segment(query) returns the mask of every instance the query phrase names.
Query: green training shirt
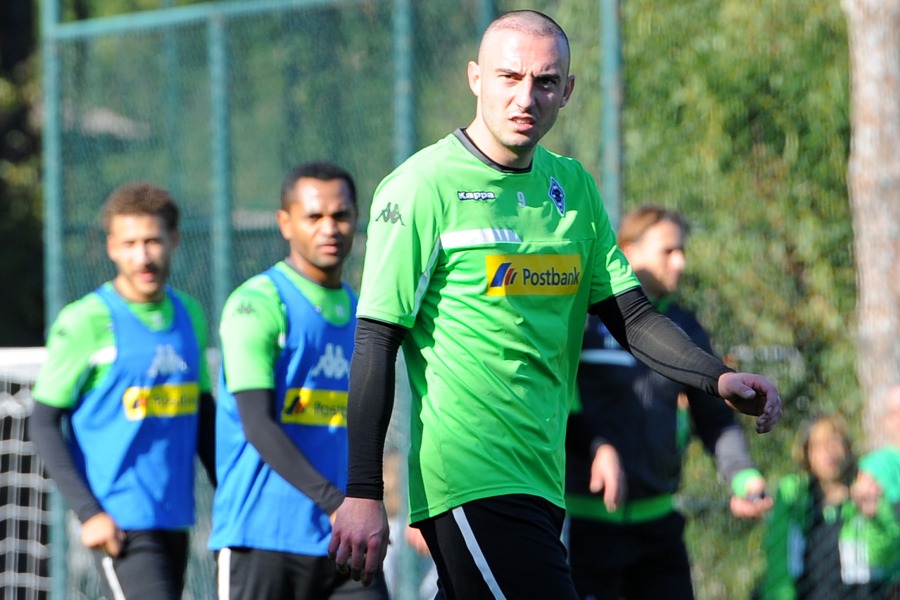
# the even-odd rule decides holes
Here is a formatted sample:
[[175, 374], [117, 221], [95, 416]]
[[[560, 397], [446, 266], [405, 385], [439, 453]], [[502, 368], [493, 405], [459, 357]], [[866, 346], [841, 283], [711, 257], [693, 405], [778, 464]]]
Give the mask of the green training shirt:
[[[109, 310], [97, 294], [91, 293], [62, 308], [50, 331], [47, 343], [47, 359], [41, 370], [33, 391], [36, 400], [58, 408], [74, 408], [80, 397], [101, 383], [116, 357], [116, 342]], [[201, 392], [211, 392], [211, 387], [205, 353], [208, 326], [202, 307], [196, 299], [182, 292], [174, 291], [185, 307], [191, 320], [200, 352], [199, 386]], [[127, 303], [131, 310], [150, 331], [160, 331], [170, 327], [174, 317], [174, 306], [167, 295], [162, 302], [156, 303]], [[110, 281], [104, 286], [113, 286]]]
[[[249, 279], [232, 292], [224, 305], [220, 327], [224, 367], [229, 390], [233, 393], [247, 389], [275, 389], [275, 365], [283, 349], [287, 328], [286, 310], [274, 284], [268, 276], [261, 274]], [[274, 266], [289, 278], [329, 323], [339, 326], [346, 324], [351, 318], [351, 299], [344, 288], [330, 289], [324, 288], [305, 278], [282, 260]]]
[[564, 507], [564, 442], [567, 418], [575, 397], [575, 379], [587, 306], [640, 285], [619, 248], [592, 178], [578, 162], [538, 147], [528, 172], [503, 172], [482, 156], [460, 131], [415, 154], [381, 183], [373, 200], [358, 316], [409, 327], [403, 346], [413, 395], [409, 484], [412, 522], [433, 516], [475, 499], [516, 493], [536, 495]]

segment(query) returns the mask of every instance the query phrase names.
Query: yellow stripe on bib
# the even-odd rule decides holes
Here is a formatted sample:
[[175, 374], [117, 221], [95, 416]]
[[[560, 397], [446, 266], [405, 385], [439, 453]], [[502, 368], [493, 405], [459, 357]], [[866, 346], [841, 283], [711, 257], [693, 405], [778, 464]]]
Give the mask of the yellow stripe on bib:
[[172, 417], [196, 414], [198, 409], [199, 387], [196, 382], [177, 384], [165, 384], [148, 388], [136, 387], [131, 387], [126, 390], [122, 399], [125, 415], [128, 420], [139, 420], [149, 417]]

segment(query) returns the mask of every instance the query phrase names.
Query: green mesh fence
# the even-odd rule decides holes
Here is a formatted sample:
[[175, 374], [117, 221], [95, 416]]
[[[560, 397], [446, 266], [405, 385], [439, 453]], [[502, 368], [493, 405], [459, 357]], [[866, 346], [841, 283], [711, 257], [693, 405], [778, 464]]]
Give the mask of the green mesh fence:
[[[374, 186], [394, 165], [395, 146], [394, 7], [390, 2], [326, 2], [290, 8], [284, 2], [268, 11], [227, 12], [241, 2], [214, 3], [223, 10], [181, 22], [128, 26], [96, 21], [97, 33], [58, 43], [60, 97], [61, 213], [62, 218], [60, 302], [66, 303], [90, 290], [113, 273], [104, 252], [97, 212], [108, 192], [128, 179], [147, 179], [169, 188], [183, 208], [183, 240], [175, 262], [173, 283], [202, 300], [215, 327], [221, 295], [285, 254], [285, 246], [274, 224], [282, 177], [293, 164], [312, 159], [331, 159], [345, 166], [357, 178], [364, 215]], [[429, 7], [428, 35], [417, 35], [415, 52], [438, 57], [445, 48], [470, 47], [477, 35], [476, 2], [467, 10], [437, 2]], [[434, 131], [447, 131], [463, 123], [472, 104], [462, 83], [464, 61], [460, 58], [420, 66], [426, 89], [442, 89], [438, 114], [444, 122], [430, 124]], [[358, 282], [362, 242], [349, 265], [348, 279]], [[436, 133], [409, 142], [412, 149], [435, 139]], [[437, 80], [453, 78], [454, 86], [436, 85]], [[159, 13], [178, 16], [178, 8]], [[410, 7], [410, 18], [420, 16]]]

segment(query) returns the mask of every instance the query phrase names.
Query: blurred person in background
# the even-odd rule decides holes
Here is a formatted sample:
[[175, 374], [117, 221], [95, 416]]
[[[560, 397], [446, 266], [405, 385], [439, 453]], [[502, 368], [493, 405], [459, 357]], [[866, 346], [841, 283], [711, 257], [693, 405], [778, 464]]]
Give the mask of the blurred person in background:
[[[665, 597], [675, 600], [693, 599], [690, 563], [683, 537], [685, 522], [672, 501], [681, 481], [683, 452], [693, 432], [702, 442], [707, 452], [715, 458], [719, 474], [732, 490], [730, 506], [735, 517], [759, 518], [773, 503], [765, 494], [766, 483], [749, 456], [746, 437], [733, 412], [721, 399], [663, 376], [641, 362], [620, 345], [600, 318], [589, 316], [577, 375], [582, 413], [599, 439], [616, 447], [626, 479], [627, 501], [611, 512], [589, 488], [591, 465], [580, 453], [567, 455], [567, 509], [569, 517], [569, 547], [573, 578], [581, 598], [647, 600]], [[685, 265], [684, 246], [689, 227], [682, 214], [649, 203], [623, 214], [617, 241], [651, 303], [704, 350], [713, 354], [708, 335], [694, 315], [678, 305], [674, 299]]]
[[166, 190], [145, 182], [130, 182], [117, 189], [107, 199], [102, 214], [108, 256], [118, 270], [115, 278], [62, 310], [49, 332], [47, 359], [34, 388], [35, 406], [29, 421], [30, 434], [51, 478], [81, 522], [81, 543], [93, 550], [107, 598], [180, 600], [189, 553], [188, 532], [194, 522], [195, 454], [199, 456], [214, 485], [214, 406], [206, 361], [207, 321], [197, 300], [168, 286], [172, 256], [179, 243], [179, 209]]
[[[860, 458], [858, 477], [851, 489], [851, 495], [864, 514], [870, 517], [875, 517], [887, 506], [900, 520], [900, 384], [895, 384], [888, 389], [884, 401], [883, 429], [886, 434], [885, 444]], [[886, 598], [900, 599], [900, 534], [891, 540], [880, 552], [875, 561], [881, 568], [885, 581], [883, 595]]]
[[219, 484], [214, 501], [209, 547], [217, 552], [218, 586], [220, 600], [323, 600], [329, 598], [381, 600], [388, 596], [382, 574], [369, 589], [339, 573], [326, 554], [334, 512], [343, 501], [347, 477], [346, 413], [349, 365], [355, 328], [356, 296], [342, 278], [343, 265], [351, 250], [358, 216], [355, 182], [346, 170], [326, 161], [298, 165], [286, 175], [281, 188], [281, 209], [276, 213], [280, 231], [289, 246], [288, 257], [239, 286], [225, 302], [220, 327], [223, 365], [217, 409], [217, 464]]
[[882, 498], [869, 516], [851, 499], [851, 486], [857, 474], [856, 463], [844, 419], [837, 415], [826, 415], [809, 419], [800, 427], [792, 454], [801, 471], [785, 476], [779, 482], [774, 506], [769, 516], [764, 544], [767, 566], [759, 596], [763, 600], [863, 600], [883, 597], [887, 552], [900, 533], [894, 509]]

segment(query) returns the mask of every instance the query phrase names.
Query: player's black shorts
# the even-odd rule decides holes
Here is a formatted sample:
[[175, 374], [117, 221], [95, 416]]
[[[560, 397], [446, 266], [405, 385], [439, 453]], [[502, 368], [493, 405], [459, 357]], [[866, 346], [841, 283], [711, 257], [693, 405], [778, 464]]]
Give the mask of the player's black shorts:
[[126, 538], [119, 556], [114, 559], [98, 549], [93, 552], [101, 577], [106, 596], [110, 600], [177, 600], [181, 598], [188, 558], [188, 542], [189, 536], [187, 531], [150, 530], [134, 530], [126, 532]]
[[519, 600], [576, 600], [577, 596], [566, 559], [566, 550], [560, 538], [565, 514], [563, 509], [539, 497], [528, 495], [507, 495], [472, 501], [445, 513], [413, 524], [421, 530], [437, 566], [439, 592], [437, 597], [449, 600], [491, 600], [496, 599]]
[[379, 573], [375, 581], [368, 587], [337, 572], [334, 561], [326, 556], [314, 556], [249, 548], [225, 548], [217, 553], [217, 587], [219, 600], [326, 600], [330, 599], [363, 600], [386, 600], [388, 596], [383, 573]]

